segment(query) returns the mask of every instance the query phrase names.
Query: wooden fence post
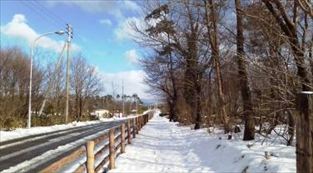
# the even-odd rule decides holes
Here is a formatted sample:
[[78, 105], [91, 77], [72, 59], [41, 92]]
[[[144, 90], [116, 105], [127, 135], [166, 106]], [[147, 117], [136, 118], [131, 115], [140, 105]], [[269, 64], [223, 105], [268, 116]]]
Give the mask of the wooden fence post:
[[139, 119], [140, 127], [140, 131], [143, 125], [142, 120], [142, 116], [140, 116]]
[[114, 129], [110, 129], [109, 132], [109, 169], [114, 169], [115, 167], [115, 138], [114, 140], [115, 135], [114, 133], [115, 129], [113, 128]]
[[125, 125], [124, 122], [121, 126], [121, 153], [125, 153]]
[[141, 120], [142, 116], [141, 115], [138, 119], [139, 123], [139, 130], [141, 130], [142, 126], [142, 121]]
[[136, 120], [136, 126], [135, 124], [136, 130], [136, 134], [138, 134], [140, 129], [139, 118], [140, 117], [136, 117], [135, 122]]
[[143, 126], [143, 116], [140, 116], [140, 130]]
[[145, 125], [144, 120], [144, 116], [141, 117], [142, 123], [142, 127]]
[[127, 126], [128, 140], [128, 144], [131, 144], [131, 131], [130, 120], [128, 120], [127, 122]]
[[136, 129], [135, 121], [136, 119], [135, 118], [131, 121], [133, 121], [132, 125], [133, 123], [133, 138], [136, 138], [136, 132], [137, 134]]
[[313, 151], [313, 92], [305, 91], [300, 93], [297, 96], [297, 109], [299, 112], [299, 114], [296, 119], [296, 148], [297, 172], [306, 173], [312, 173], [313, 171], [313, 155], [312, 157]]
[[94, 152], [94, 148], [95, 144], [93, 140], [89, 141], [88, 141], [86, 145], [87, 153], [86, 151], [87, 157], [87, 173], [93, 173], [95, 172], [95, 168], [94, 157], [95, 157]]

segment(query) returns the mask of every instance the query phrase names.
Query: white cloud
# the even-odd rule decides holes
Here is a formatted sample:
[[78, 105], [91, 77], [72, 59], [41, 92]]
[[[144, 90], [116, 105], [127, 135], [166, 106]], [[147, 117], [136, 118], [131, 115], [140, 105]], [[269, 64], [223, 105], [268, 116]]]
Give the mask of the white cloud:
[[127, 60], [132, 63], [135, 64], [138, 62], [139, 58], [139, 57], [136, 50], [135, 49], [131, 49], [131, 50], [126, 51], [124, 55]]
[[[40, 36], [36, 31], [27, 24], [27, 20], [25, 16], [22, 14], [15, 14], [10, 22], [4, 25], [0, 28], [2, 34], [4, 34], [8, 36], [20, 38], [25, 39], [28, 43], [30, 45], [32, 44], [34, 40]], [[44, 36], [39, 40], [38, 41], [36, 46], [49, 49], [56, 51], [60, 51], [64, 45], [64, 41], [57, 41], [50, 38], [46, 36]], [[80, 49], [78, 45], [74, 44], [72, 44], [72, 49], [73, 51], [77, 51]]]
[[147, 92], [149, 88], [144, 82], [144, 78], [145, 74], [142, 70], [134, 70], [130, 71], [126, 71], [114, 73], [107, 73], [101, 72], [100, 75], [101, 75], [104, 86], [107, 93], [105, 94], [111, 94], [113, 93], [112, 84], [113, 83], [115, 90], [114, 88], [116, 94], [121, 94], [122, 90], [122, 82], [124, 82], [124, 93], [128, 95], [131, 95], [135, 93], [141, 98], [146, 99], [151, 99], [152, 96], [149, 94]]
[[136, 17], [130, 17], [128, 18], [127, 18], [121, 22], [120, 22], [118, 26], [115, 30], [114, 32], [117, 39], [120, 40], [124, 40], [137, 38], [135, 37], [138, 36], [138, 32], [137, 34], [135, 30], [134, 31], [134, 26], [136, 26], [140, 28], [144, 28], [143, 22], [138, 18]]
[[112, 24], [111, 20], [107, 19], [102, 19], [98, 21], [100, 22], [98, 23], [106, 25], [107, 26], [112, 26]]

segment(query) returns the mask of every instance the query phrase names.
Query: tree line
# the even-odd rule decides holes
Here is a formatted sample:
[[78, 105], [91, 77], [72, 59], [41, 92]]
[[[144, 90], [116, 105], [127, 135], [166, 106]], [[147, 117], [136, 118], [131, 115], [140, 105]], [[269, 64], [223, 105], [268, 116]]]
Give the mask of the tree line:
[[[244, 131], [243, 140], [253, 140], [256, 132], [266, 136], [274, 132], [285, 138], [288, 145], [293, 145], [295, 121], [295, 98], [297, 93], [301, 91], [308, 91], [313, 89], [313, 59], [312, 55], [313, 47], [313, 4], [306, 0], [281, 1], [277, 0], [249, 0], [245, 1], [237, 0], [167, 0], [163, 1], [147, 1], [142, 10], [145, 17], [140, 24], [132, 23], [133, 29], [137, 32], [134, 36], [137, 42], [150, 50], [140, 62], [146, 74], [146, 82], [156, 94], [162, 97], [169, 113], [170, 121], [178, 121], [185, 124], [195, 124], [194, 129], [216, 125], [223, 126], [225, 133], [232, 133], [236, 125], [244, 125]], [[284, 125], [284, 132], [279, 132], [274, 129], [279, 125]]]
[[[0, 128], [8, 128], [25, 127], [28, 114], [29, 79], [30, 61], [28, 54], [18, 47], [1, 47], [0, 52]], [[56, 61], [47, 59], [53, 59], [51, 54], [44, 52], [39, 52], [36, 56], [36, 60], [33, 66], [32, 109], [32, 126], [60, 124], [65, 122], [64, 112], [65, 108], [65, 61], [62, 56]], [[69, 121], [80, 121], [92, 119], [91, 113], [97, 109], [107, 109], [113, 113], [122, 111], [122, 102], [120, 96], [104, 95], [103, 82], [100, 75], [94, 66], [90, 65], [82, 54], [77, 54], [71, 59], [70, 90], [70, 98]], [[135, 102], [143, 103], [135, 93], [133, 96], [124, 95], [125, 105], [125, 112], [130, 113], [132, 109], [136, 109]], [[49, 63], [42, 63], [45, 58]]]

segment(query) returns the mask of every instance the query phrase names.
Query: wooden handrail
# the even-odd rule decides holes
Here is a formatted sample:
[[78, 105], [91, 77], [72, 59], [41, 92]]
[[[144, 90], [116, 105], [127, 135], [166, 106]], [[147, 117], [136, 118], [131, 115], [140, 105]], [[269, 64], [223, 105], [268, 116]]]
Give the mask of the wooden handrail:
[[68, 168], [67, 166], [82, 159], [84, 160], [76, 167], [75, 173], [85, 172], [92, 173], [102, 170], [106, 165], [107, 169], [115, 169], [115, 159], [121, 154], [125, 152], [125, 145], [130, 144], [133, 137], [135, 138], [141, 128], [152, 118], [151, 114], [146, 114], [129, 119], [124, 122], [119, 126], [116, 126], [109, 129], [104, 133], [88, 141], [84, 144], [79, 146], [71, 152], [66, 156], [56, 161], [40, 171], [44, 173], [53, 172], [57, 172], [64, 169]]
[[79, 147], [70, 154], [67, 156], [51, 164], [47, 167], [40, 171], [43, 173], [48, 173], [52, 172], [56, 170], [60, 170], [63, 166], [68, 164], [72, 162], [80, 156], [85, 153], [85, 147], [81, 146]]

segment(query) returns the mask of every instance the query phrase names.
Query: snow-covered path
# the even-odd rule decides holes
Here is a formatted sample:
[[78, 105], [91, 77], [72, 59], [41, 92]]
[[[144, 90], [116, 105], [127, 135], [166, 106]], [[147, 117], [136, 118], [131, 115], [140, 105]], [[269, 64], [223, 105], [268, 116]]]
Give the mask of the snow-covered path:
[[178, 127], [173, 123], [169, 123], [167, 118], [155, 116], [140, 132], [136, 139], [134, 140], [132, 145], [128, 145], [126, 149], [126, 154], [122, 154], [117, 160], [117, 169], [109, 171], [112, 172], [161, 172], [208, 172], [212, 170], [203, 164], [199, 156], [201, 148], [196, 148], [198, 140], [207, 136], [190, 136], [189, 128]]
[[[233, 140], [229, 141], [224, 139], [220, 140], [218, 136], [208, 134], [205, 129], [195, 131], [187, 127], [180, 127], [175, 123], [169, 122], [168, 119], [155, 115], [142, 129], [133, 141], [131, 145], [127, 145], [126, 152], [118, 157], [116, 161], [116, 169], [110, 170], [109, 173], [120, 172], [191, 172], [197, 173], [200, 172], [295, 172], [295, 159], [294, 148], [276, 144], [273, 146], [264, 146], [254, 142], [253, 147], [247, 147], [247, 142]], [[276, 154], [267, 159], [263, 156], [265, 151]]]

